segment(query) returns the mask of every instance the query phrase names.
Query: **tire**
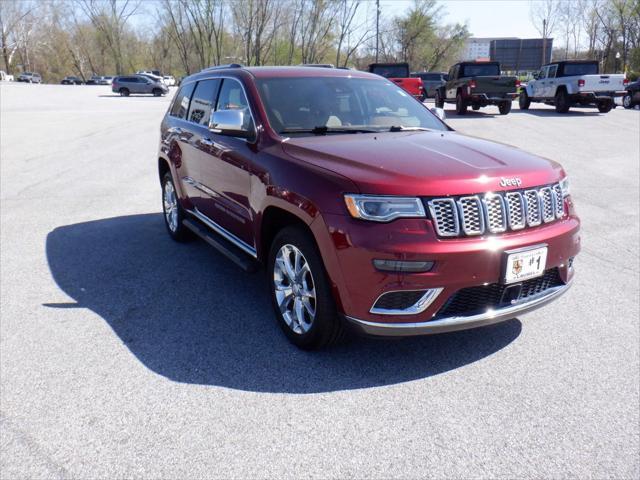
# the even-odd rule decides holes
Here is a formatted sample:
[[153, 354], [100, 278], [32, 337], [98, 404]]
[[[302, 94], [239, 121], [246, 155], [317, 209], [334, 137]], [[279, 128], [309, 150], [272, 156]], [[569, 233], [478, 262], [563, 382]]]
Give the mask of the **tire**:
[[456, 114], [461, 115], [462, 115], [466, 114], [467, 110], [467, 105], [465, 101], [460, 93], [458, 93], [456, 97]]
[[498, 107], [500, 115], [507, 115], [511, 110], [512, 106], [512, 102], [510, 101], [506, 101], [499, 104]]
[[154, 88], [152, 92], [155, 97], [158, 97], [162, 95], [162, 90], [156, 88], [155, 90]]
[[477, 111], [480, 109], [480, 105], [475, 104], [473, 105], [472, 106], [472, 110]]
[[444, 108], [444, 101], [440, 94], [440, 93], [437, 89], [434, 95], [434, 97], [435, 107], [440, 108]]
[[[273, 307], [278, 323], [289, 340], [299, 348], [306, 350], [320, 349], [339, 342], [344, 336], [344, 326], [342, 320], [338, 318], [337, 311], [323, 263], [313, 238], [306, 230], [296, 226], [283, 228], [275, 237], [270, 248], [267, 266], [267, 276]], [[304, 295], [314, 291], [314, 297]], [[291, 280], [292, 275], [297, 280]]]
[[622, 100], [622, 104], [625, 109], [630, 109], [633, 107], [631, 94], [627, 93], [628, 94], [625, 94]]
[[555, 105], [555, 109], [557, 113], [566, 113], [570, 110], [570, 105], [568, 95], [565, 90], [559, 90], [556, 94], [554, 103]]
[[185, 213], [180, 205], [176, 189], [170, 172], [166, 172], [162, 179], [162, 193], [163, 215], [165, 226], [172, 239], [178, 242], [183, 242], [193, 238], [190, 230], [185, 227], [182, 222], [185, 217]]
[[130, 93], [129, 89], [125, 88], [121, 88], [119, 91], [120, 95], [124, 97], [128, 97], [130, 94]]
[[613, 106], [611, 101], [604, 101], [606, 102], [602, 102], [597, 105], [598, 111], [601, 113], [607, 113], [611, 110]]
[[527, 90], [524, 90], [520, 93], [519, 98], [519, 106], [520, 110], [527, 110], [530, 108], [531, 100], [526, 91]]

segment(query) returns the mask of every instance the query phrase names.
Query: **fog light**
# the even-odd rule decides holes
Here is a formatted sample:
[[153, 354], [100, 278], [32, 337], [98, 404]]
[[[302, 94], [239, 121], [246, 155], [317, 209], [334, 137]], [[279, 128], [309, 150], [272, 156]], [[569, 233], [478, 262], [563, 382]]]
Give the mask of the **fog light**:
[[434, 267], [434, 261], [406, 261], [392, 260], [374, 259], [373, 261], [374, 267], [378, 270], [388, 272], [417, 273], [428, 272]]

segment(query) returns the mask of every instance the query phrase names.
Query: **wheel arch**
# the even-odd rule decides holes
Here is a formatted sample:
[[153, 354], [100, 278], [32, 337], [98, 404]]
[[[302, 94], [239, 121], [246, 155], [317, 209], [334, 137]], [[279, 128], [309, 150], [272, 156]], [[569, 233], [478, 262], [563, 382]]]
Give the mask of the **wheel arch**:
[[266, 260], [272, 241], [280, 230], [289, 226], [296, 226], [305, 230], [313, 237], [315, 242], [315, 236], [310, 228], [308, 223], [299, 216], [284, 208], [274, 205], [269, 205], [262, 213], [258, 230], [258, 238], [256, 244], [258, 252], [258, 257], [262, 262], [266, 264]]

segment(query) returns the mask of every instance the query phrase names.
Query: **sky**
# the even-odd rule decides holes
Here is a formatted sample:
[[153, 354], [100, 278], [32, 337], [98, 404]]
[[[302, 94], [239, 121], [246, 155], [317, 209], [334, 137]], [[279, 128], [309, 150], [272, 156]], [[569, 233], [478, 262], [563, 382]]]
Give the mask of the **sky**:
[[[530, 0], [439, 0], [446, 14], [443, 18], [446, 23], [467, 23], [473, 37], [502, 37], [539, 38], [540, 36], [531, 23], [529, 16]], [[384, 16], [394, 16], [407, 10], [413, 5], [413, 0], [381, 0], [381, 11]]]

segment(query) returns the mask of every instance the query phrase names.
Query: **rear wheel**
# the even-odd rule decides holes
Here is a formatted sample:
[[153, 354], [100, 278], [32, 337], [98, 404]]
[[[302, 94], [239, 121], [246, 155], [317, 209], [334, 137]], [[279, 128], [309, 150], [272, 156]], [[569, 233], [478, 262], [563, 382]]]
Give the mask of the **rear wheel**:
[[480, 105], [476, 104], [474, 104], [473, 103], [472, 108], [474, 111], [478, 111], [480, 109]]
[[526, 91], [527, 90], [524, 90], [520, 93], [519, 98], [519, 108], [522, 110], [528, 110], [530, 106], [531, 102], [531, 100]]
[[338, 317], [329, 282], [319, 253], [311, 235], [300, 227], [286, 227], [277, 234], [270, 248], [267, 271], [273, 306], [278, 322], [288, 339], [299, 348], [309, 350], [322, 348], [337, 342], [344, 336], [344, 325]]
[[435, 106], [438, 108], [443, 108], [444, 106], [444, 101], [439, 91], [437, 89], [434, 96]]
[[601, 113], [607, 113], [611, 110], [613, 105], [611, 101], [604, 101], [606, 102], [602, 102], [597, 105], [598, 111]]
[[627, 93], [628, 94], [625, 94], [622, 100], [622, 104], [625, 109], [631, 109], [632, 107], [632, 99], [631, 94]]
[[555, 109], [557, 113], [566, 113], [570, 110], [570, 105], [568, 95], [565, 90], [560, 90], [556, 93], [555, 100]]
[[131, 94], [130, 93], [129, 89], [125, 88], [121, 88], [119, 91], [120, 95], [126, 97], [127, 97]]
[[467, 105], [464, 99], [461, 94], [462, 93], [458, 93], [456, 97], [456, 112], [458, 115], [462, 115], [466, 114], [467, 110]]
[[500, 115], [506, 115], [511, 111], [512, 103], [511, 101], [507, 101], [500, 103], [498, 106]]
[[162, 179], [162, 193], [164, 220], [168, 232], [172, 239], [179, 242], [183, 242], [191, 238], [191, 232], [184, 226], [182, 222], [185, 217], [185, 213], [179, 203], [177, 192], [170, 172], [166, 172]]

